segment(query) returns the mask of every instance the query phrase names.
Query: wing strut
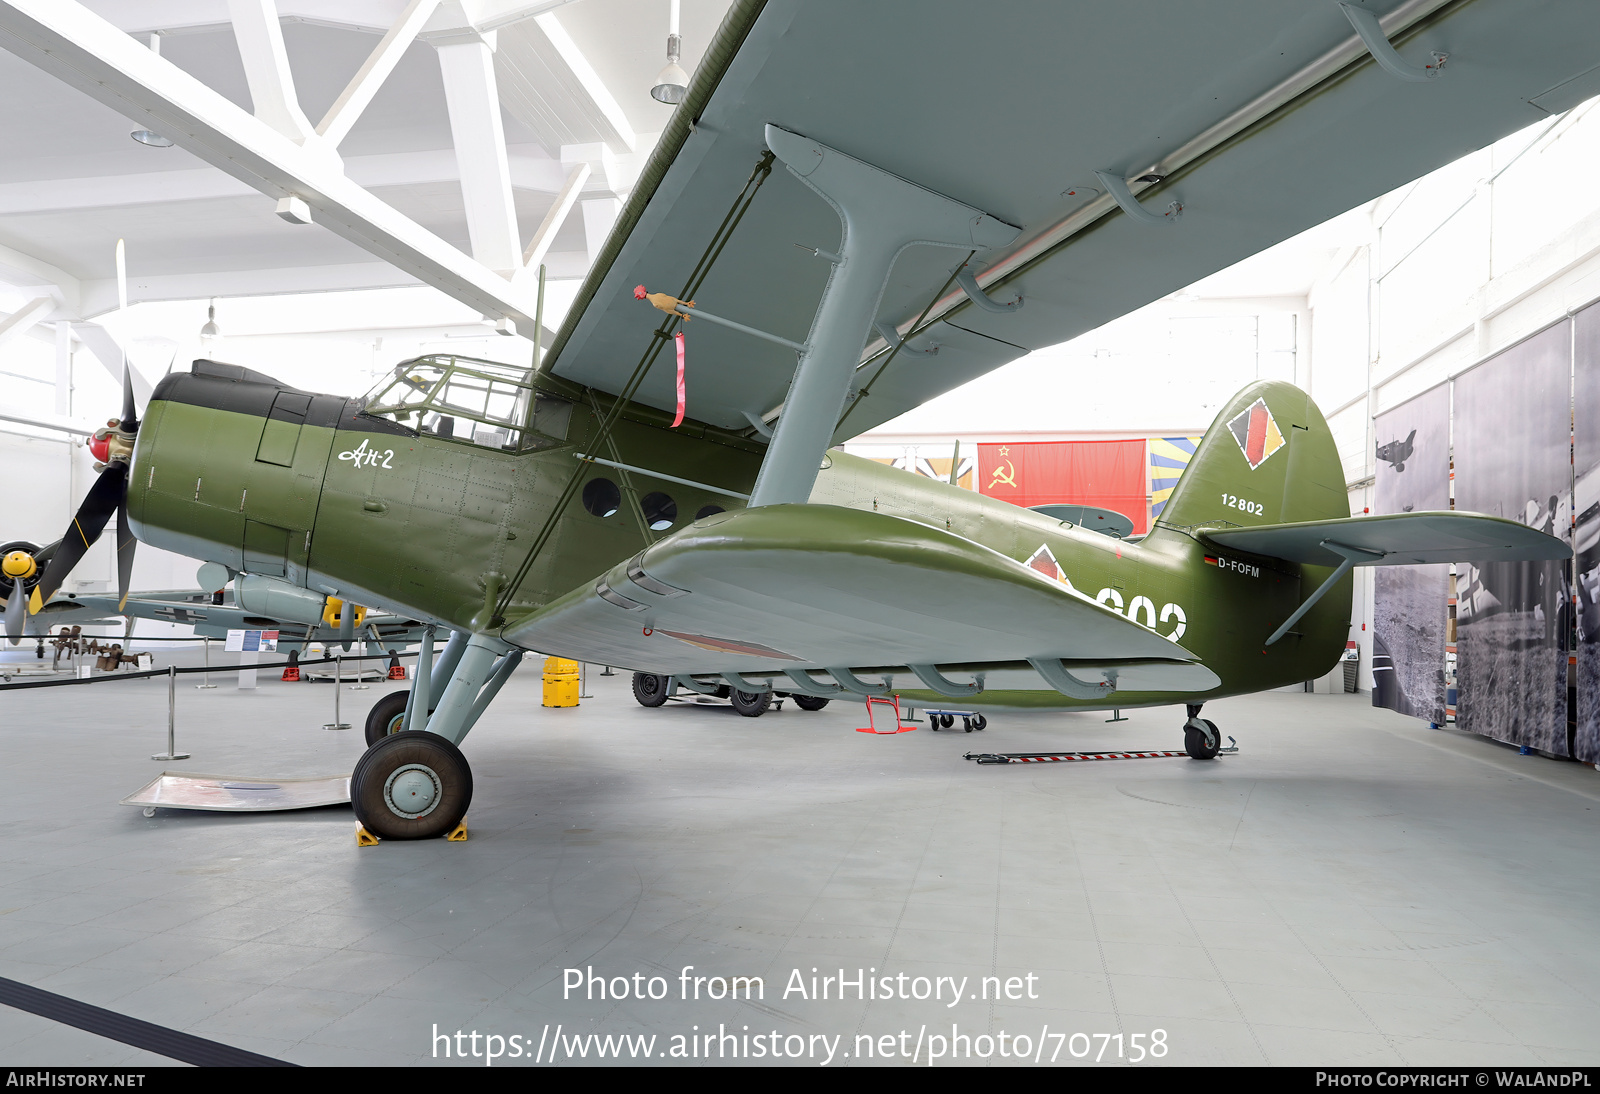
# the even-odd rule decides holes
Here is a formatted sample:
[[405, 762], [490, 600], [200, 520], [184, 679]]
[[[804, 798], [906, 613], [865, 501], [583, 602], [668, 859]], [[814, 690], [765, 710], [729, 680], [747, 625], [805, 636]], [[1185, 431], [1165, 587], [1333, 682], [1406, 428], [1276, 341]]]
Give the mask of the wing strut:
[[831, 204], [843, 222], [842, 260], [833, 266], [752, 495], [751, 506], [806, 502], [833, 434], [889, 274], [900, 251], [914, 244], [983, 249], [1004, 246], [1014, 241], [1021, 231], [965, 204], [951, 200], [799, 135], [769, 124], [765, 128], [766, 145], [793, 174]]
[[1341, 556], [1343, 560], [1329, 577], [1303, 602], [1287, 620], [1277, 628], [1263, 645], [1270, 646], [1283, 637], [1320, 599], [1331, 587], [1355, 566], [1364, 562], [1377, 562], [1386, 557], [1384, 553], [1339, 544], [1325, 539], [1320, 546]]

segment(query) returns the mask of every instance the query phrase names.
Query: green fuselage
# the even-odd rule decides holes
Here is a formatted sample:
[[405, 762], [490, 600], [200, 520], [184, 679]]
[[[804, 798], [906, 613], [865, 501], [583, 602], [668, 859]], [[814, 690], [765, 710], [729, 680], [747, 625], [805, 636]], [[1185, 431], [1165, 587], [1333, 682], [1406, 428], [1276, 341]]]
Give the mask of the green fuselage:
[[[176, 375], [158, 389], [141, 428], [130, 478], [129, 508], [138, 537], [157, 546], [250, 572], [282, 576], [295, 584], [453, 629], [468, 629], [484, 609], [487, 585], [518, 570], [586, 452], [637, 470], [585, 464], [583, 476], [616, 482], [623, 500], [610, 514], [590, 512], [580, 496], [569, 502], [503, 615], [512, 623], [693, 521], [708, 508], [738, 510], [745, 502], [703, 486], [748, 495], [766, 448], [747, 436], [689, 422], [675, 431], [661, 412], [637, 405], [626, 408], [603, 452], [586, 447], [610, 398], [544, 379], [540, 386], [574, 401], [565, 436], [514, 452], [429, 435], [359, 413], [359, 403], [338, 397], [255, 390], [264, 377], [235, 381]], [[810, 501], [896, 515], [957, 534], [1064, 580], [1080, 592], [1181, 643], [1223, 680], [1219, 687], [1203, 694], [1119, 694], [1118, 707], [1189, 702], [1292, 684], [1329, 672], [1345, 645], [1351, 608], [1348, 578], [1306, 615], [1290, 639], [1263, 650], [1263, 641], [1329, 571], [1215, 550], [1185, 530], [1160, 524], [1140, 541], [1118, 541], [979, 494], [835, 451], [828, 454]], [[1059, 709], [1103, 706], [1041, 691], [987, 693], [962, 703]], [[1244, 494], [1232, 472], [1191, 464], [1191, 493]], [[1259, 515], [1264, 521], [1338, 515], [1337, 508], [1291, 517], [1296, 492], [1281, 485]], [[640, 498], [666, 493], [677, 509], [669, 525], [653, 530], [641, 520]], [[947, 703], [931, 693], [906, 692], [917, 703]]]

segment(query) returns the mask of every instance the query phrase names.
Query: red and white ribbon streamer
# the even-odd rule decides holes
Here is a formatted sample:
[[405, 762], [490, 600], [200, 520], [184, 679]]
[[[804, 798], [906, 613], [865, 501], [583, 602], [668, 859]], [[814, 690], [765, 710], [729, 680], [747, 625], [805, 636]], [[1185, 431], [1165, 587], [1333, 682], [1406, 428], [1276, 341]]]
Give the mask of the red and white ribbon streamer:
[[674, 337], [676, 346], [677, 366], [677, 376], [676, 385], [677, 401], [676, 414], [671, 427], [676, 428], [681, 425], [685, 417], [686, 401], [685, 374], [685, 337], [683, 332], [679, 331]]

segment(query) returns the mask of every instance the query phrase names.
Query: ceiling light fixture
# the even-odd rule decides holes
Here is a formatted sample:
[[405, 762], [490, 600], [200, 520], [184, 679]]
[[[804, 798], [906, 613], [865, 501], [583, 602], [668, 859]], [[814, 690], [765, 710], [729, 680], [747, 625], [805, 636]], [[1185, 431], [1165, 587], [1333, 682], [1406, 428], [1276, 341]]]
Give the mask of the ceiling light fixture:
[[213, 339], [220, 336], [220, 330], [215, 321], [215, 304], [214, 297], [208, 306], [208, 319], [201, 329], [200, 334], [201, 339]]
[[[136, 141], [147, 146], [159, 148], [165, 148], [174, 146], [174, 141], [147, 129], [131, 131], [130, 136]], [[151, 32], [148, 39], [148, 44], [150, 51], [159, 56], [161, 51], [161, 36], [159, 32]]]
[[681, 37], [679, 32], [680, 16], [680, 0], [670, 0], [669, 33], [667, 41], [667, 51], [668, 63], [658, 75], [650, 93], [655, 100], [670, 105], [675, 105], [683, 101], [687, 93], [688, 75], [679, 63], [681, 55]]

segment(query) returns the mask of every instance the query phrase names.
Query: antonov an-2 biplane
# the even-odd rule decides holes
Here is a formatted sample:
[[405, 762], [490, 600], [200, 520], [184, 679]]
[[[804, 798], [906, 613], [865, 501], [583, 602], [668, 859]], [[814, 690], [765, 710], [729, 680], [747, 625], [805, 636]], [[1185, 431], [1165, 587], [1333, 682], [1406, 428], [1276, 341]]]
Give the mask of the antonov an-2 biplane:
[[[1217, 753], [1217, 729], [1198, 715], [1206, 700], [1317, 678], [1331, 669], [1347, 641], [1352, 566], [1564, 558], [1566, 544], [1510, 521], [1456, 512], [1351, 519], [1341, 458], [1318, 408], [1297, 388], [1272, 381], [1247, 387], [1218, 415], [1152, 532], [1126, 543], [832, 450], [835, 445], [1027, 352], [1086, 331], [1594, 94], [1598, 33], [1592, 0], [1215, 0], [1205, 3], [737, 1], [729, 12], [555, 339], [533, 372], [453, 357], [405, 362], [366, 400], [293, 390], [256, 371], [204, 361], [158, 385], [140, 424], [130, 404], [119, 421], [103, 489], [125, 495], [128, 531], [149, 543], [436, 624], [452, 637], [402, 702], [374, 710], [375, 741], [353, 772], [354, 810], [369, 830], [390, 839], [442, 835], [465, 814], [473, 778], [459, 745], [526, 650], [627, 667], [687, 689], [857, 697], [892, 692], [917, 700], [1062, 710], [1185, 704], [1187, 749], [1202, 760]], [[74, 46], [39, 30], [23, 54], [119, 105], [69, 66]], [[73, 563], [63, 549], [39, 582], [47, 598]], [[686, 372], [677, 371], [676, 334], [686, 333]]]

